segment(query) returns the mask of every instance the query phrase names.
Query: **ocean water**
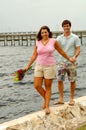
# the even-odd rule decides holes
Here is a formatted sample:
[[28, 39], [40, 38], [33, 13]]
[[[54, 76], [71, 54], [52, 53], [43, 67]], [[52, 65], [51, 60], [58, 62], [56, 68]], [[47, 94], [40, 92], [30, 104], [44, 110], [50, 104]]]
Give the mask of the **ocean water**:
[[[15, 71], [21, 68], [24, 68], [27, 64], [33, 51], [34, 46], [17, 46], [13, 47], [9, 46], [4, 46], [6, 47], [0, 47], [0, 123], [1, 123], [15, 119], [26, 115], [37, 111], [41, 110], [41, 107], [43, 100], [42, 98], [34, 88], [33, 82], [34, 84], [33, 78], [35, 62], [34, 64], [31, 70], [32, 71], [27, 72], [24, 78], [21, 82], [14, 82], [13, 77], [11, 74]], [[86, 41], [81, 47], [81, 52], [79, 58], [78, 57], [79, 65], [77, 70], [78, 72], [78, 76], [77, 85], [75, 93], [75, 98], [86, 95]], [[53, 82], [52, 89], [52, 94], [50, 106], [53, 106], [54, 100], [58, 98], [59, 94], [57, 88], [57, 80], [56, 78]], [[70, 96], [70, 86], [68, 81], [67, 78], [66, 78], [64, 90], [64, 97], [65, 101], [68, 101]], [[58, 57], [57, 52], [55, 52], [55, 56], [56, 58]]]

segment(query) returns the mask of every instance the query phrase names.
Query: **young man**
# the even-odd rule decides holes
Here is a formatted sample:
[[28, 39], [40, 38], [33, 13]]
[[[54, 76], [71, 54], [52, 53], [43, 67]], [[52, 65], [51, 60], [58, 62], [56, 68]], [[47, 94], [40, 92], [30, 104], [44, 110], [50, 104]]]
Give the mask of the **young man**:
[[59, 61], [57, 66], [58, 72], [57, 76], [58, 78], [58, 87], [59, 95], [59, 99], [54, 102], [54, 105], [59, 104], [64, 104], [64, 96], [63, 92], [64, 86], [65, 75], [67, 74], [69, 82], [70, 82], [70, 87], [71, 91], [69, 105], [74, 105], [75, 101], [74, 100], [74, 94], [76, 86], [77, 72], [76, 73], [77, 61], [77, 57], [79, 56], [80, 52], [80, 47], [81, 45], [80, 40], [77, 35], [73, 34], [70, 30], [71, 30], [71, 22], [68, 20], [64, 20], [62, 23], [62, 27], [64, 31], [65, 32], [61, 35], [57, 37], [57, 40], [60, 44], [63, 50], [67, 53], [69, 57], [72, 57], [75, 62], [75, 64], [70, 63], [70, 62], [65, 59], [60, 55], [59, 57]]

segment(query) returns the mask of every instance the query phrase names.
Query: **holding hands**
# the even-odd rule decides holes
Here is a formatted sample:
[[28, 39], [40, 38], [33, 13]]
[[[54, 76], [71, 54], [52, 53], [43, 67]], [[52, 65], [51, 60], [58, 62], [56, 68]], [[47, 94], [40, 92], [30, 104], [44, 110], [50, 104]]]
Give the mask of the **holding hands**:
[[71, 57], [70, 60], [70, 62], [75, 63], [76, 62], [76, 58], [75, 57]]

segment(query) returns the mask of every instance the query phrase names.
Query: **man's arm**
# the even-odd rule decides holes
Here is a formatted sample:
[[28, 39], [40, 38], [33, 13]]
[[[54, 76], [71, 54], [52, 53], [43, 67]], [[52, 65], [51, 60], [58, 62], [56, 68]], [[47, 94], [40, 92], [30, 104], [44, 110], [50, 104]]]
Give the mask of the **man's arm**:
[[78, 46], [77, 48], [76, 46], [76, 51], [74, 55], [76, 59], [79, 55], [80, 53], [80, 46]]
[[75, 61], [77, 60], [75, 59], [79, 56], [80, 52], [80, 46], [79, 46], [75, 48], [77, 49], [76, 50], [74, 56], [71, 58]]

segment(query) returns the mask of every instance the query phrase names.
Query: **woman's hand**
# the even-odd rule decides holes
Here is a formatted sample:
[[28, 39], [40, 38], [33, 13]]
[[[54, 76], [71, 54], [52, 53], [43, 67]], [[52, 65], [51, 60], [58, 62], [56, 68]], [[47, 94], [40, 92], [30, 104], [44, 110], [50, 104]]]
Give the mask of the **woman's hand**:
[[28, 66], [27, 66], [23, 69], [26, 71], [28, 71]]
[[31, 70], [32, 66], [28, 66], [28, 65], [23, 69], [27, 72], [30, 68]]
[[70, 62], [74, 63], [76, 60], [76, 58], [72, 57], [71, 59], [70, 57]]

